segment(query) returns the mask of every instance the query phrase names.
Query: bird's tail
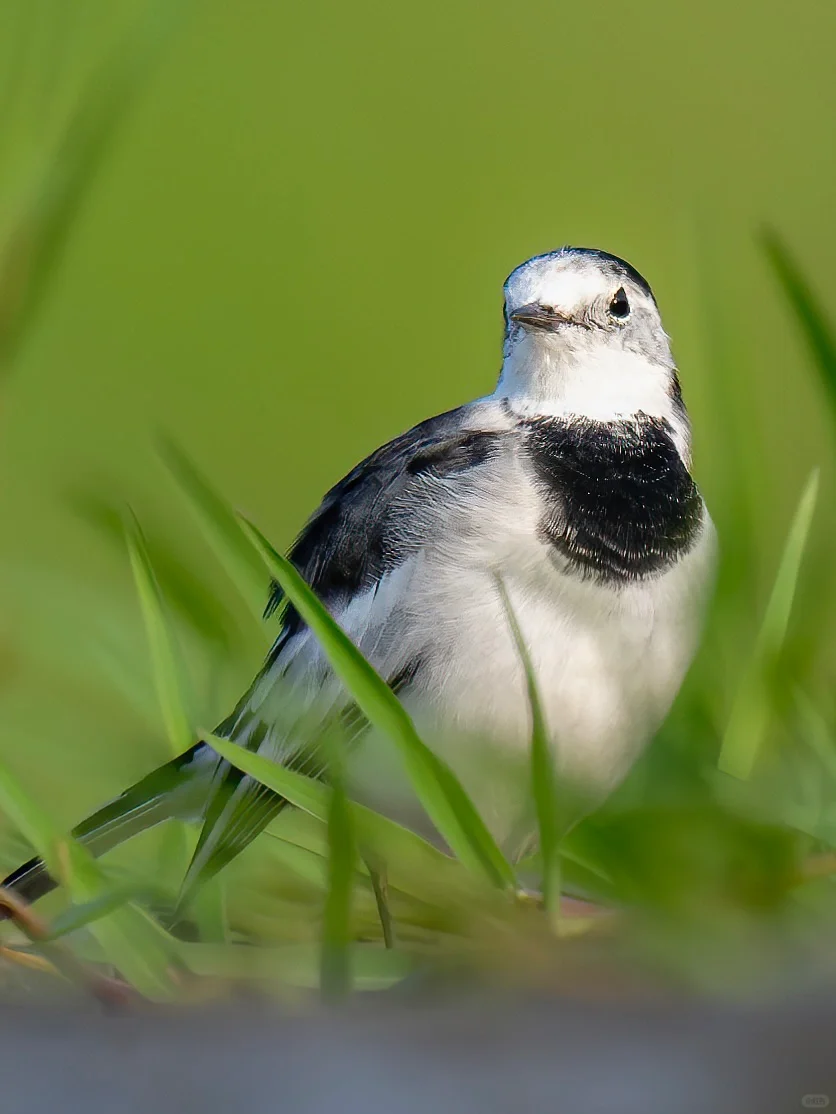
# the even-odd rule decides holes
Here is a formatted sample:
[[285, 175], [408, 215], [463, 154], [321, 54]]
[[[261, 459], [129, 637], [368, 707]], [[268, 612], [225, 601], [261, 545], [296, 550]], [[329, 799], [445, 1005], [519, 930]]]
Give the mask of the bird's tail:
[[[195, 783], [200, 780], [189, 767], [198, 762], [205, 744], [197, 743], [180, 756], [153, 771], [85, 819], [72, 831], [72, 835], [94, 855], [98, 856], [135, 835], [171, 817], [187, 815], [195, 803]], [[58, 884], [50, 875], [42, 859], [34, 857], [9, 874], [0, 884], [30, 903], [50, 892]], [[0, 907], [0, 921], [10, 915]]]
[[[156, 769], [80, 823], [71, 834], [96, 857], [143, 831], [173, 817], [203, 819], [203, 826], [178, 899], [177, 910], [181, 910], [198, 888], [241, 852], [287, 804], [286, 799], [219, 758], [205, 743], [198, 742], [177, 758]], [[248, 750], [258, 751], [269, 732], [267, 725], [249, 711], [249, 693], [234, 711], [215, 731]], [[36, 857], [23, 864], [0, 883], [31, 903], [57, 887], [42, 859]], [[323, 763], [317, 747], [300, 747], [286, 751], [282, 764], [311, 777], [322, 776]], [[9, 917], [0, 905], [0, 920]]]

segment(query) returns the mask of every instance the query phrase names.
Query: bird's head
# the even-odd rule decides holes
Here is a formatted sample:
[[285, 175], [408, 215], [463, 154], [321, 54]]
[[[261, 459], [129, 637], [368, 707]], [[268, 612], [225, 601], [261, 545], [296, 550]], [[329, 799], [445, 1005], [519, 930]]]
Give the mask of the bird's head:
[[629, 263], [599, 250], [567, 247], [530, 259], [515, 269], [505, 283], [505, 321], [504, 362], [497, 394], [507, 398], [518, 412], [606, 421], [627, 418], [638, 412], [667, 419], [687, 434], [687, 424], [670, 346], [651, 287]]

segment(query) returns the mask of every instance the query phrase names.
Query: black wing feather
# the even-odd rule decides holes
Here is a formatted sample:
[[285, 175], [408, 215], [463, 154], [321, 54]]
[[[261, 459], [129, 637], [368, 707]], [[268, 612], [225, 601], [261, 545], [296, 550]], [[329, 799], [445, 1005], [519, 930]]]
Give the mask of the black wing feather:
[[[289, 558], [324, 603], [332, 605], [376, 584], [385, 574], [406, 559], [416, 547], [414, 530], [410, 529], [416, 508], [414, 493], [429, 481], [463, 473], [489, 460], [499, 449], [505, 431], [468, 428], [464, 423], [464, 407], [426, 420], [375, 451], [329, 491], [289, 552]], [[293, 608], [288, 607], [285, 622], [285, 638], [300, 628], [302, 622]], [[280, 587], [274, 583], [266, 613], [271, 614], [284, 600]]]

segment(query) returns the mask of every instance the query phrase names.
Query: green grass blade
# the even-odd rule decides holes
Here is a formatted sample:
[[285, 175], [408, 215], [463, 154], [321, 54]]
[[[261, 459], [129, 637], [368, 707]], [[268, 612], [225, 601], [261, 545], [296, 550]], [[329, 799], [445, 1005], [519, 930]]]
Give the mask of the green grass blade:
[[786, 540], [776, 577], [756, 642], [752, 661], [744, 676], [734, 701], [718, 760], [718, 768], [724, 772], [743, 780], [750, 776], [767, 726], [770, 712], [770, 703], [765, 674], [778, 655], [785, 639], [802, 561], [817, 500], [819, 477], [817, 469], [812, 472], [805, 486]]
[[[237, 618], [219, 598], [216, 587], [183, 554], [171, 535], [152, 527], [144, 515], [142, 531], [152, 558], [155, 577], [161, 594], [170, 610], [175, 626], [186, 625], [214, 650], [229, 652], [238, 623]], [[66, 494], [66, 503], [75, 515], [95, 530], [122, 555], [125, 547], [124, 497], [113, 498], [106, 492], [89, 485], [72, 489]]]
[[320, 643], [332, 667], [370, 723], [386, 735], [396, 745], [402, 756], [414, 789], [428, 815], [457, 858], [471, 870], [487, 877], [493, 885], [515, 887], [515, 875], [455, 774], [420, 738], [409, 716], [395, 695], [333, 619], [292, 564], [278, 554], [254, 527], [242, 520], [242, 526], [262, 557], [269, 571]]
[[113, 912], [138, 896], [137, 886], [115, 886], [96, 897], [80, 905], [74, 904], [51, 920], [46, 941], [53, 941], [83, 928]]
[[560, 893], [560, 870], [559, 857], [560, 829], [557, 812], [557, 785], [554, 760], [548, 740], [546, 725], [535, 674], [528, 650], [502, 580], [497, 576], [497, 585], [519, 657], [524, 670], [531, 720], [531, 783], [538, 824], [540, 853], [543, 872], [543, 891], [544, 905], [551, 915], [557, 915]]
[[[188, 701], [185, 692], [185, 669], [169, 624], [162, 595], [142, 530], [134, 514], [128, 511], [123, 520], [123, 529], [143, 618], [151, 660], [154, 682], [167, 736], [174, 758], [188, 749], [194, 741], [194, 732], [187, 708]], [[172, 819], [163, 834], [160, 876], [175, 874], [179, 879], [189, 862], [189, 837], [185, 826], [180, 820]]]
[[35, 184], [5, 243], [0, 246], [0, 363], [8, 366], [45, 298], [60, 263], [78, 212], [114, 142], [119, 126], [166, 44], [182, 4], [174, 4], [169, 0], [156, 0], [142, 29], [114, 52], [87, 83], [58, 147]]
[[759, 647], [761, 654], [777, 654], [785, 639], [790, 617], [801, 565], [808, 538], [818, 496], [819, 482], [819, 471], [816, 467], [811, 473], [804, 488], [786, 540], [776, 577], [764, 617], [759, 638]]
[[496, 581], [508, 622], [525, 675], [531, 720], [531, 750], [530, 761], [531, 783], [538, 824], [544, 907], [551, 921], [555, 924], [559, 918], [561, 889], [560, 832], [555, 759], [548, 740], [546, 724], [536, 678], [530, 656], [503, 582], [498, 576]]
[[321, 783], [271, 761], [260, 754], [247, 750], [238, 744], [207, 731], [201, 730], [198, 735], [231, 765], [275, 791], [296, 807], [323, 821], [327, 821], [331, 789]]
[[836, 785], [836, 743], [825, 719], [818, 711], [803, 691], [797, 690], [795, 694], [795, 702], [800, 724], [801, 736], [818, 759], [829, 779]]
[[204, 535], [214, 554], [261, 627], [263, 615], [268, 596], [268, 581], [263, 562], [242, 534], [237, 515], [215, 491], [183, 451], [170, 440], [163, 437], [158, 444], [161, 457], [190, 506]]
[[[140, 993], [153, 1000], [171, 998], [173, 986], [169, 972], [170, 963], [178, 945], [141, 910], [129, 903], [103, 912], [101, 917], [90, 922], [90, 929], [102, 948], [106, 957]], [[29, 798], [8, 770], [0, 763], [0, 808], [29, 841], [46, 864], [51, 874], [66, 885], [74, 902], [82, 906], [101, 900], [109, 891], [107, 879], [95, 859], [80, 845], [57, 830], [46, 813]]]
[[365, 853], [363, 857], [370, 880], [382, 933], [384, 945], [387, 949], [395, 948], [395, 935], [394, 922], [389, 903], [388, 869], [385, 864], [378, 862], [376, 856]]
[[268, 830], [267, 834], [268, 852], [271, 863], [276, 863], [283, 871], [287, 871], [313, 888], [325, 890], [327, 886], [327, 840], [324, 854], [322, 849], [315, 850], [307, 845]]
[[[288, 945], [255, 947], [237, 944], [222, 947], [190, 943], [183, 946], [184, 961], [197, 977], [220, 978], [239, 986], [242, 980], [256, 980], [261, 987], [276, 982], [283, 988], [292, 987], [315, 989], [319, 982], [319, 951], [309, 943]], [[352, 945], [349, 954], [353, 986], [359, 990], [381, 990], [390, 988], [405, 978], [413, 970], [414, 961], [403, 952], [392, 952], [364, 943]]]
[[324, 996], [332, 1000], [345, 996], [351, 989], [351, 976], [349, 950], [351, 942], [351, 906], [356, 858], [356, 849], [352, 816], [346, 792], [342, 762], [334, 755], [329, 767], [331, 790], [327, 821], [328, 866], [326, 899], [323, 917], [321, 963], [321, 988]]
[[829, 396], [832, 407], [836, 410], [836, 337], [823, 311], [810, 286], [784, 243], [774, 230], [766, 230], [762, 235], [763, 248], [801, 328]]
[[229, 940], [230, 932], [226, 880], [220, 875], [207, 880], [195, 895], [190, 910], [190, 915], [198, 929], [198, 938], [204, 942], [225, 942]]
[[[296, 807], [319, 820], [327, 823], [331, 790], [328, 786], [282, 766], [210, 732], [200, 731], [200, 737], [231, 765], [275, 791]], [[436, 870], [452, 864], [452, 860], [415, 833], [361, 805], [353, 804], [358, 832], [362, 840], [378, 847], [399, 847], [426, 859], [432, 869]]]
[[173, 756], [177, 756], [193, 744], [194, 734], [186, 707], [183, 677], [184, 670], [167, 619], [160, 591], [142, 531], [134, 515], [130, 513], [125, 519], [124, 532], [148, 641], [156, 690]]

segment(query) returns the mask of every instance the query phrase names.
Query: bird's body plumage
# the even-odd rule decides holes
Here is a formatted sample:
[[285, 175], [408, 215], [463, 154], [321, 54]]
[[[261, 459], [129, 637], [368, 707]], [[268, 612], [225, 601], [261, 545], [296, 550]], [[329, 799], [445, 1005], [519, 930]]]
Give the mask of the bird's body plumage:
[[[497, 582], [501, 581], [523, 635], [538, 680], [549, 735], [560, 774], [599, 795], [617, 783], [666, 715], [695, 651], [714, 560], [714, 528], [690, 474], [690, 436], [676, 371], [649, 286], [627, 264], [603, 253], [564, 249], [518, 267], [506, 285], [506, 332], [503, 370], [495, 394], [423, 422], [374, 452], [328, 493], [290, 552], [290, 558], [364, 655], [393, 687], [431, 743], [455, 748], [455, 739], [479, 740], [524, 757], [530, 734], [530, 711], [522, 666]], [[220, 730], [235, 741], [315, 774], [317, 760], [310, 746], [312, 728], [352, 714], [351, 700], [333, 675], [318, 644], [291, 606], [276, 644], [251, 688]], [[282, 804], [280, 798], [231, 770], [206, 748], [196, 747], [183, 765], [225, 791], [214, 796], [191, 876], [216, 869], [268, 822]], [[375, 750], [373, 740], [358, 747], [360, 778]], [[372, 799], [398, 798], [377, 780]]]

